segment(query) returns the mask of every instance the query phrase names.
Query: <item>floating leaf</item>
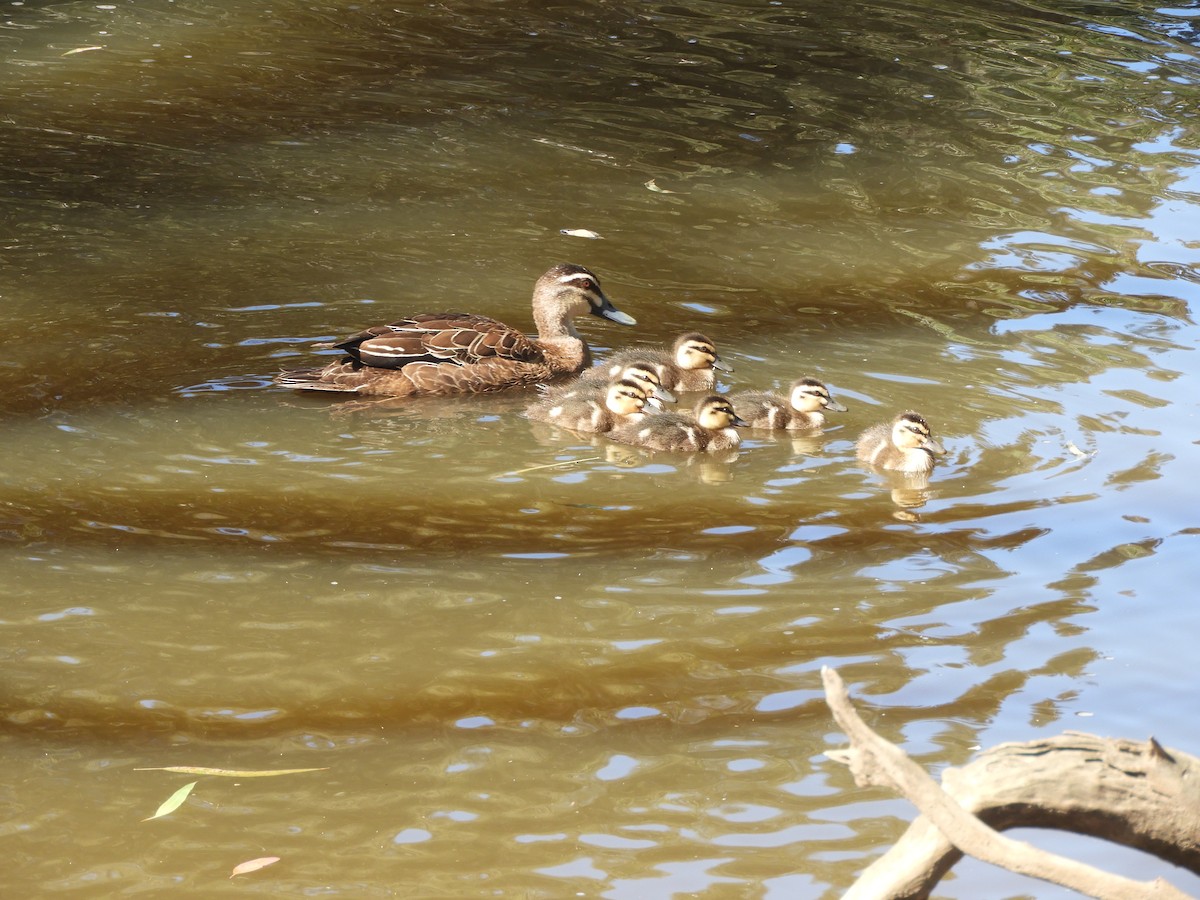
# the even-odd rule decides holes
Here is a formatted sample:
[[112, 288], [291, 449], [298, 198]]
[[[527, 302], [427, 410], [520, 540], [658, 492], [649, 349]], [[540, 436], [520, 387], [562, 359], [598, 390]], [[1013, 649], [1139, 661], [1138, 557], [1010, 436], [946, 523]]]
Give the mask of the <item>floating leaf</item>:
[[142, 821], [147, 821], [168, 815], [178, 809], [186, 799], [198, 782], [194, 781], [184, 786], [173, 793], [167, 800], [162, 803], [154, 814]]
[[666, 194], [673, 194], [677, 192], [659, 187], [653, 178], [643, 184], [649, 191]]
[[279, 861], [281, 857], [273, 856], [268, 856], [254, 859], [241, 863], [233, 868], [230, 878], [262, 869]]
[[61, 57], [64, 57], [80, 53], [105, 49], [101, 46], [85, 46], [83, 47], [76, 48], [67, 51], [61, 54]]
[[272, 770], [238, 770], [214, 768], [185, 766], [172, 766], [168, 767], [146, 767], [136, 768], [135, 771], [164, 771], [181, 774], [201, 775], [244, 778], [267, 777], [296, 774], [326, 770], [330, 767]]
[[561, 229], [560, 231], [563, 235], [591, 239], [602, 239], [602, 236], [596, 232], [586, 229]]

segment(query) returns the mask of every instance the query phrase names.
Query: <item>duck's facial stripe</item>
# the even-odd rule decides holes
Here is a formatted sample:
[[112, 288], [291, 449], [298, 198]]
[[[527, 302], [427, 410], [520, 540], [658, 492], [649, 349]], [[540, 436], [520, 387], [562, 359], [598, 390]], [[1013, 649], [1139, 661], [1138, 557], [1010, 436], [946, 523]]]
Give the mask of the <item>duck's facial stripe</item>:
[[569, 273], [558, 278], [559, 283], [566, 285], [572, 285], [582, 290], [586, 291], [599, 292], [599, 287], [594, 277], [584, 272], [577, 272], [573, 273]]
[[657, 372], [644, 366], [629, 366], [623, 372], [625, 377], [638, 381], [645, 381], [657, 386], [661, 384], [661, 380]]

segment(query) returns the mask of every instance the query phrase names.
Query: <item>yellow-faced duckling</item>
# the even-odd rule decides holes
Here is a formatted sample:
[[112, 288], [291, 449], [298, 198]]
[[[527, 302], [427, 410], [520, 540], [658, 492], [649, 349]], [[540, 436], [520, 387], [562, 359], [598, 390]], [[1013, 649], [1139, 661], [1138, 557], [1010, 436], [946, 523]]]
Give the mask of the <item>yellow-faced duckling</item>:
[[857, 457], [864, 462], [879, 468], [909, 473], [928, 473], [933, 469], [936, 455], [943, 455], [947, 452], [933, 436], [926, 420], [917, 412], [907, 411], [898, 415], [891, 422], [874, 425], [865, 431], [859, 438], [856, 444]]
[[602, 291], [597, 276], [582, 265], [562, 264], [552, 267], [536, 281], [531, 302], [538, 335], [536, 339], [490, 317], [463, 312], [420, 314], [388, 324], [374, 326], [330, 346], [345, 351], [346, 358], [319, 368], [286, 371], [275, 377], [276, 383], [293, 389], [357, 393], [362, 396], [442, 395], [487, 392], [544, 382], [559, 376], [575, 373], [590, 365], [590, 351], [576, 329], [574, 317], [588, 313], [625, 325], [637, 324], [634, 318], [616, 309]]
[[750, 391], [734, 394], [730, 399], [740, 415], [749, 423], [749, 427], [765, 429], [809, 430], [820, 429], [825, 423], [824, 410], [840, 412], [845, 411], [846, 407], [833, 399], [826, 385], [813, 377], [804, 377], [793, 382], [786, 397], [778, 392]]
[[717, 395], [704, 397], [696, 406], [693, 418], [680, 413], [666, 412], [648, 414], [640, 422], [629, 422], [614, 429], [609, 436], [615, 440], [647, 449], [669, 451], [714, 452], [736, 448], [742, 440], [735, 429], [746, 424], [737, 414], [727, 398]]
[[[640, 386], [648, 396], [662, 403], [677, 403], [677, 397], [662, 385], [658, 371], [649, 361], [634, 361], [622, 367], [616, 367], [612, 375], [607, 379], [581, 377], [573, 380], [546, 385], [537, 386], [544, 400], [555, 401], [582, 396], [602, 399], [610, 384], [617, 381], [630, 381]], [[593, 368], [590, 372], [595, 372], [597, 368]]]
[[622, 424], [642, 421], [648, 403], [655, 403], [642, 385], [630, 379], [617, 379], [600, 392], [580, 391], [565, 396], [544, 398], [526, 409], [525, 414], [530, 419], [546, 422], [579, 432], [605, 433]]
[[583, 377], [606, 379], [616, 374], [615, 370], [635, 362], [649, 362], [659, 373], [661, 382], [666, 389], [674, 391], [711, 391], [715, 383], [715, 370], [733, 372], [733, 368], [720, 359], [713, 342], [704, 335], [694, 332], [681, 335], [674, 343], [670, 351], [663, 350], [635, 348], [619, 352], [610, 357], [601, 365], [586, 373]]

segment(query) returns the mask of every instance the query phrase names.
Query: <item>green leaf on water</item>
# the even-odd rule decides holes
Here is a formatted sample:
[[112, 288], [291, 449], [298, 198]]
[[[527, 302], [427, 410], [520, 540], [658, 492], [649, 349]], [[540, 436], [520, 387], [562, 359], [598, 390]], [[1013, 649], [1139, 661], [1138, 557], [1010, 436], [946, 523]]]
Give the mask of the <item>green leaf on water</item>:
[[154, 814], [142, 821], [147, 821], [168, 815], [180, 807], [186, 799], [198, 782], [193, 781], [174, 792], [167, 800], [162, 803]]
[[134, 771], [164, 771], [181, 774], [216, 776], [244, 778], [268, 777], [328, 770], [329, 767], [273, 770], [238, 770], [215, 768], [184, 766], [172, 766], [168, 767], [137, 767]]

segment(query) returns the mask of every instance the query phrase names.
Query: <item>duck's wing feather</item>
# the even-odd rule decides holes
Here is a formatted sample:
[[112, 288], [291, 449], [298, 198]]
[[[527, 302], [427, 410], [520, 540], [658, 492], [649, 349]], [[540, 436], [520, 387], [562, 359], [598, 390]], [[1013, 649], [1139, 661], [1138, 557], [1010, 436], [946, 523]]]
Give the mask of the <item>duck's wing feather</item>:
[[448, 363], [459, 366], [472, 365], [491, 360], [510, 360], [516, 362], [539, 362], [544, 358], [542, 349], [525, 334], [490, 317], [464, 313], [438, 313], [417, 315], [384, 325], [374, 326], [333, 345], [363, 364], [379, 368], [400, 368], [415, 363]]

